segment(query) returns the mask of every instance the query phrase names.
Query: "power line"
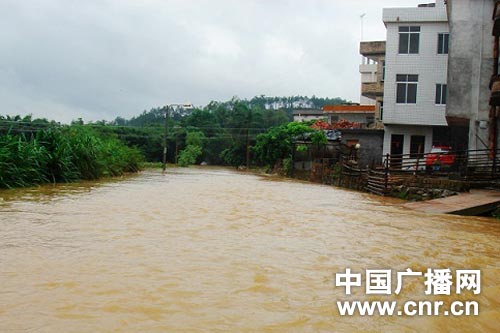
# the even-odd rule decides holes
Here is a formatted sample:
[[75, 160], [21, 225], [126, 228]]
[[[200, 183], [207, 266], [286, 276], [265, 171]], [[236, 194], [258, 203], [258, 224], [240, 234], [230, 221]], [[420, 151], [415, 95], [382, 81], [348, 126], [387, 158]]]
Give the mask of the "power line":
[[[0, 119], [0, 125], [3, 125], [3, 123], [19, 125], [26, 124], [32, 127], [38, 127], [36, 126], [62, 128], [67, 127], [91, 127], [105, 129], [117, 129], [124, 128], [128, 129], [147, 130], [158, 130], [160, 131], [164, 128], [160, 126], [143, 126], [121, 125], [113, 125], [91, 124], [77, 124], [65, 125], [61, 124], [41, 123], [37, 123], [20, 121], [16, 121], [6, 120]], [[171, 128], [176, 129], [196, 129], [219, 130], [245, 130], [266, 131], [273, 127], [221, 127], [201, 126], [183, 125], [185, 126], [175, 125]]]

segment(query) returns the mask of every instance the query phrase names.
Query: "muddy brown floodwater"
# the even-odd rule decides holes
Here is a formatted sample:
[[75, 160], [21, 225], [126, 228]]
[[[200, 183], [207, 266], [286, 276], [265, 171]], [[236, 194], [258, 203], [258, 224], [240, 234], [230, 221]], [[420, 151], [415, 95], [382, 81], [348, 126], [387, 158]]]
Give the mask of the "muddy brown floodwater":
[[[345, 332], [498, 332], [500, 325], [500, 225], [495, 219], [421, 214], [401, 208], [399, 201], [307, 183], [269, 179], [223, 169], [193, 168], [189, 169], [169, 169], [167, 176], [153, 170], [119, 180], [0, 191], [0, 332], [77, 332]], [[370, 269], [413, 270], [423, 272], [428, 268], [481, 269], [481, 293], [425, 297], [423, 280], [411, 279], [399, 295], [364, 295], [364, 287], [356, 288], [353, 296], [346, 296], [343, 288], [335, 287], [335, 273], [343, 272], [347, 267], [358, 273]], [[479, 316], [340, 316], [335, 303], [340, 300], [394, 300], [401, 302], [420, 299], [443, 300], [446, 305], [457, 299], [478, 301]]]

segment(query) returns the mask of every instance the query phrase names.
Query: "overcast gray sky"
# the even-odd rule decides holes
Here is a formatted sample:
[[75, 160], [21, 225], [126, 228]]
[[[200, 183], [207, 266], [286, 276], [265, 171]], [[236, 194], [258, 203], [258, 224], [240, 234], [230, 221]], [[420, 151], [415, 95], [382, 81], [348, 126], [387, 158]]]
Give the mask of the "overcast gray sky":
[[150, 108], [167, 104], [190, 102], [200, 106], [212, 100], [227, 100], [234, 96], [248, 98], [263, 94], [269, 96], [312, 95], [323, 97], [340, 97], [359, 102], [359, 61], [358, 47], [361, 33], [360, 15], [364, 13], [364, 40], [385, 40], [385, 28], [381, 20], [382, 8], [414, 6], [425, 1], [407, 0], [357, 0], [345, 1], [323, 0], [49, 0], [0, 0], [0, 114], [29, 114], [65, 122], [82, 116], [85, 120], [114, 119], [117, 115], [128, 118]]

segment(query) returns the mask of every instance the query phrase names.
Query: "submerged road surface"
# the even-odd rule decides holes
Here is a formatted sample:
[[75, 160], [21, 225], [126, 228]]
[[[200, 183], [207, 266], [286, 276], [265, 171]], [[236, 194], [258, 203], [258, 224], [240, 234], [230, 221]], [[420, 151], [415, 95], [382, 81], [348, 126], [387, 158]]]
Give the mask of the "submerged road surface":
[[[120, 180], [41, 187], [34, 189], [0, 191], [0, 332], [7, 332], [314, 332], [481, 332], [498, 332], [500, 315], [500, 223], [493, 219], [439, 215], [427, 215], [402, 208], [399, 201], [307, 183], [274, 180], [221, 169], [194, 168], [190, 169], [169, 169], [166, 175], [153, 170]], [[400, 308], [407, 300], [442, 300], [445, 307], [456, 301], [476, 301], [479, 305], [479, 316], [396, 316], [340, 316], [336, 301], [397, 301]], [[405, 277], [402, 291], [395, 296], [396, 272], [408, 269], [424, 273], [428, 269], [450, 269], [453, 275], [457, 269], [481, 270], [481, 292], [476, 295], [469, 291], [457, 295], [453, 283], [450, 295], [425, 295], [424, 277]], [[393, 273], [391, 295], [365, 295], [365, 269], [391, 269]], [[348, 267], [355, 273], [363, 273], [361, 287], [352, 287], [353, 295], [346, 295], [345, 288], [335, 286], [335, 273], [345, 272]]]

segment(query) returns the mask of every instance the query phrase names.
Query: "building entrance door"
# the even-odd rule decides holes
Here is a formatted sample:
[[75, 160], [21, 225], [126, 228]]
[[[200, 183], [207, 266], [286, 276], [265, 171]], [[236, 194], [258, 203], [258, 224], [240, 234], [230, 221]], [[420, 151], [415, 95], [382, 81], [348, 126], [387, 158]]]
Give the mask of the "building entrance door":
[[390, 167], [393, 168], [401, 168], [402, 166], [402, 159], [404, 140], [404, 135], [395, 134], [391, 134], [391, 148], [390, 152], [391, 156], [390, 161]]

